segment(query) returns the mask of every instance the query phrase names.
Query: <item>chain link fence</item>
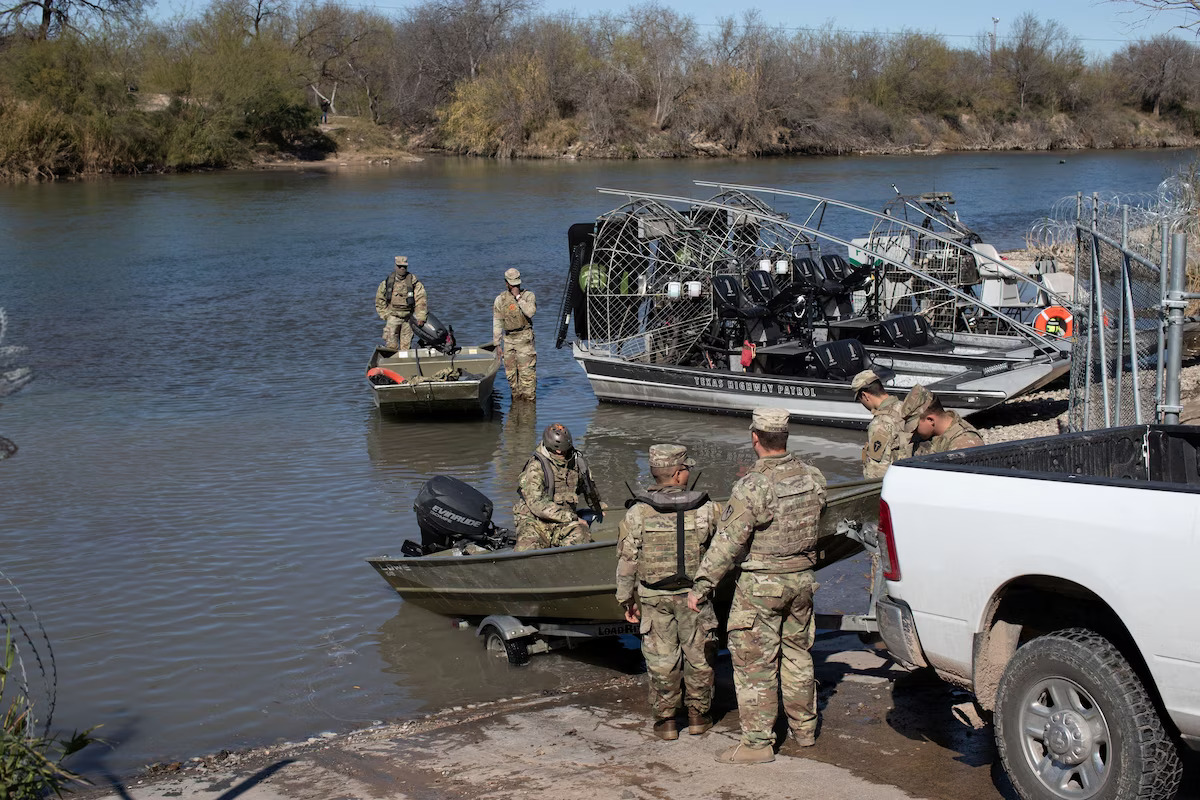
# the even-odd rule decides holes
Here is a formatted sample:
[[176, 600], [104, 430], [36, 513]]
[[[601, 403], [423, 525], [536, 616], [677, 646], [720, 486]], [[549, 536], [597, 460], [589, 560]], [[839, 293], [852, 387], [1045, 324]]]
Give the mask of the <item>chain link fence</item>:
[[[1162, 422], [1168, 395], [1168, 280], [1172, 257], [1173, 234], [1185, 233], [1186, 249], [1200, 254], [1195, 176], [1180, 175], [1163, 182], [1155, 194], [1104, 196], [1097, 194], [1065, 198], [1056, 204], [1051, 217], [1036, 222], [1028, 238], [1029, 249], [1040, 259], [1054, 258], [1060, 265], [1072, 265], [1076, 281], [1072, 312], [1073, 343], [1068, 416], [1069, 429], [1077, 431], [1110, 426]], [[1185, 293], [1200, 292], [1200, 268], [1194, 255], [1186, 264]], [[1187, 313], [1195, 315], [1197, 300], [1189, 301]], [[1183, 265], [1183, 252], [1173, 255]]]

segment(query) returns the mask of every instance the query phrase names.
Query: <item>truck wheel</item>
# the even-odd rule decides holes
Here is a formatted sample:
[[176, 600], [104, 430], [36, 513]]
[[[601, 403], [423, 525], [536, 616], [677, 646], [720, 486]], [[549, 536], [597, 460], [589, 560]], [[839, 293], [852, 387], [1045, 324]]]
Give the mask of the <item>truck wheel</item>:
[[1035, 638], [1019, 648], [1007, 666], [998, 687], [995, 720], [996, 743], [1005, 770], [1023, 800], [1167, 800], [1175, 795], [1181, 781], [1182, 769], [1179, 757], [1143, 684], [1121, 653], [1105, 638], [1087, 629], [1072, 628]]
[[520, 639], [514, 640], [506, 640], [498, 630], [490, 626], [484, 635], [484, 645], [486, 650], [493, 655], [506, 657], [510, 664], [521, 666], [527, 664], [530, 659], [526, 642]]

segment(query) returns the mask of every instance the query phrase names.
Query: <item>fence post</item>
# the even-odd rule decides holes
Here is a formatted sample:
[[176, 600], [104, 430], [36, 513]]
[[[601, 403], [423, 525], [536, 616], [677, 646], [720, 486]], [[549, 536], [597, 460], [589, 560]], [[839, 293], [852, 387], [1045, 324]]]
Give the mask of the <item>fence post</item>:
[[1162, 422], [1164, 398], [1164, 359], [1166, 343], [1166, 328], [1167, 324], [1165, 303], [1167, 299], [1168, 279], [1170, 268], [1169, 244], [1170, 238], [1170, 223], [1165, 219], [1161, 224], [1160, 236], [1161, 240], [1161, 249], [1159, 261], [1160, 293], [1160, 300], [1162, 304], [1158, 327], [1157, 338], [1156, 389], [1155, 397], [1156, 409], [1156, 422]]
[[1164, 424], [1178, 424], [1181, 410], [1180, 385], [1183, 339], [1183, 320], [1186, 303], [1184, 296], [1186, 252], [1186, 234], [1175, 232], [1172, 236], [1171, 253], [1170, 291], [1165, 304], [1168, 310], [1168, 335], [1166, 373], [1165, 402], [1162, 408]]

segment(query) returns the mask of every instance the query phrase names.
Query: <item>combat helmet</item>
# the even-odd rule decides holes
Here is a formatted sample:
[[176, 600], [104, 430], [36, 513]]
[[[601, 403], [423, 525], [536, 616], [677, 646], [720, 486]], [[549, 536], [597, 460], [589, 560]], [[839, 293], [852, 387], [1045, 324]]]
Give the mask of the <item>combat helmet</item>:
[[568, 429], [560, 424], [551, 424], [545, 429], [542, 439], [542, 444], [547, 451], [564, 457], [568, 455], [574, 450], [572, 437]]

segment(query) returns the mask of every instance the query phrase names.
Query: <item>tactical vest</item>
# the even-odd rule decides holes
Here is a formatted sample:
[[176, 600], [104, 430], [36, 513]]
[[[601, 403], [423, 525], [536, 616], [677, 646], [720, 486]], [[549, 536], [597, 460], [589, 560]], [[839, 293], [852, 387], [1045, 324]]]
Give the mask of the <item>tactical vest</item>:
[[530, 327], [532, 322], [520, 309], [515, 298], [510, 293], [506, 292], [502, 302], [501, 319], [505, 333], [510, 333]]
[[710, 501], [707, 493], [702, 491], [669, 491], [639, 490], [634, 492], [634, 498], [626, 503], [627, 508], [640, 502], [649, 507], [642, 519], [642, 550], [638, 562], [638, 577], [647, 589], [669, 591], [690, 588], [701, 561], [711, 530], [699, 531], [697, 510]]
[[[555, 504], [569, 506], [572, 510], [576, 509], [578, 502], [577, 488], [583, 471], [587, 469], [587, 465], [580, 453], [575, 451], [565, 465], [558, 465], [536, 449], [529, 461], [537, 460], [541, 465], [543, 470], [544, 488]], [[526, 469], [530, 462], [526, 462]]]
[[386, 278], [385, 293], [385, 301], [392, 312], [401, 317], [406, 317], [410, 315], [415, 307], [415, 286], [418, 280], [412, 273], [408, 273], [403, 279], [397, 279], [394, 272]]
[[770, 482], [774, 500], [770, 505], [774, 517], [767, 528], [756, 531], [751, 542], [747, 559], [756, 561], [764, 558], [793, 556], [812, 550], [818, 540], [818, 521], [821, 509], [817, 491], [818, 486], [805, 464], [793, 458], [782, 463], [760, 462], [752, 470], [765, 476]]

